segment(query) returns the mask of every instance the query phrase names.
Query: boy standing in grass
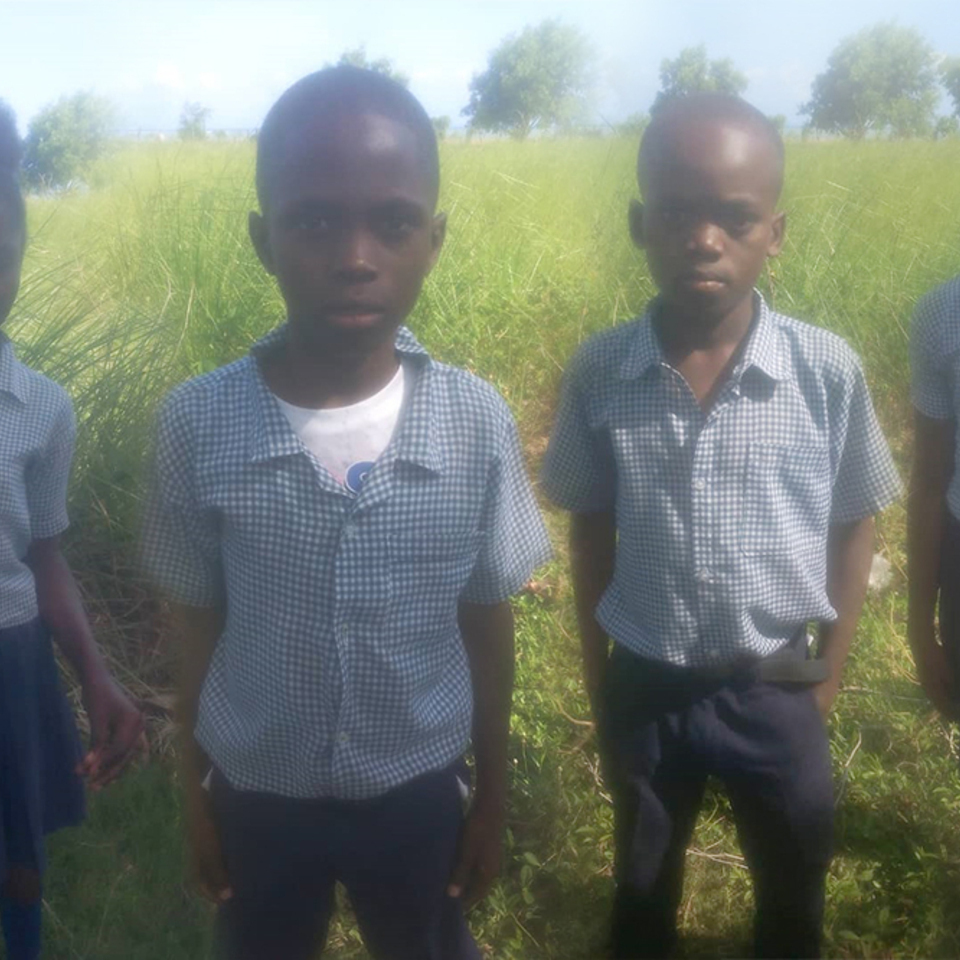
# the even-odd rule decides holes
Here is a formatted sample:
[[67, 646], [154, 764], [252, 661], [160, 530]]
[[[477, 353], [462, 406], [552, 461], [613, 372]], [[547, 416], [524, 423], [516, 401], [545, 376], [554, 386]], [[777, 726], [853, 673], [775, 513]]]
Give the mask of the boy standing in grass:
[[[435, 212], [439, 182], [437, 144], [429, 117], [408, 91], [376, 73], [340, 66], [308, 76], [290, 88], [270, 110], [259, 133], [256, 178], [261, 212], [250, 214], [250, 235], [263, 266], [279, 282], [288, 322], [258, 343], [247, 358], [185, 384], [170, 396], [161, 411], [146, 546], [148, 560], [175, 603], [183, 643], [182, 718], [185, 730], [184, 780], [190, 837], [202, 890], [220, 904], [218, 942], [230, 960], [308, 960], [323, 943], [337, 880], [347, 887], [368, 949], [377, 958], [456, 960], [480, 956], [463, 921], [461, 902], [483, 896], [498, 870], [504, 816], [514, 628], [509, 600], [548, 553], [547, 539], [522, 466], [515, 429], [507, 407], [492, 387], [465, 372], [434, 362], [402, 325], [444, 241], [445, 219]], [[464, 825], [458, 774], [472, 733], [477, 788]], [[211, 795], [200, 785], [212, 766]]]
[[934, 705], [946, 719], [960, 720], [960, 580], [960, 471], [956, 470], [958, 410], [960, 406], [960, 277], [956, 277], [929, 293], [918, 305], [911, 333], [911, 391], [915, 414], [914, 449], [908, 509], [909, 612], [908, 635], [922, 685]]
[[[762, 957], [819, 956], [826, 871], [831, 857], [833, 809], [830, 759], [825, 725], [865, 595], [873, 540], [872, 516], [896, 496], [899, 483], [872, 410], [858, 359], [838, 337], [773, 312], [754, 287], [767, 259], [781, 251], [785, 217], [777, 208], [783, 173], [783, 143], [763, 114], [736, 97], [699, 95], [673, 101], [657, 114], [645, 133], [637, 162], [642, 201], [630, 206], [630, 234], [646, 256], [660, 293], [640, 319], [600, 334], [582, 347], [569, 366], [544, 470], [545, 492], [571, 513], [571, 556], [587, 689], [597, 718], [601, 750], [615, 811], [616, 894], [612, 937], [615, 957], [664, 957], [674, 948], [685, 855], [708, 775], [719, 776], [727, 789], [756, 894], [755, 950]], [[818, 659], [807, 661], [807, 627], [819, 623]]]

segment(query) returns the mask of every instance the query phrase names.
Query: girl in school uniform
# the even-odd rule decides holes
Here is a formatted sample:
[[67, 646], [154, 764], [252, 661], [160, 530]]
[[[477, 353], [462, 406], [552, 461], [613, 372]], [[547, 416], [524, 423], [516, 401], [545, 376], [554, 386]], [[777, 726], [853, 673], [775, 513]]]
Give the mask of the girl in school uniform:
[[[114, 779], [142, 738], [142, 716], [111, 679], [96, 646], [81, 605], [78, 589], [60, 550], [59, 537], [67, 527], [66, 490], [74, 443], [75, 424], [70, 399], [61, 387], [17, 361], [10, 339], [0, 332], [0, 915], [8, 960], [36, 960], [40, 955], [41, 878], [44, 867], [44, 835], [80, 821], [84, 811], [83, 779], [95, 790]], [[17, 294], [26, 236], [25, 207], [18, 180], [20, 143], [11, 114], [0, 109], [0, 324], [7, 318]], [[61, 689], [51, 641], [55, 640], [80, 681], [91, 730], [91, 748], [84, 754], [69, 705]]]

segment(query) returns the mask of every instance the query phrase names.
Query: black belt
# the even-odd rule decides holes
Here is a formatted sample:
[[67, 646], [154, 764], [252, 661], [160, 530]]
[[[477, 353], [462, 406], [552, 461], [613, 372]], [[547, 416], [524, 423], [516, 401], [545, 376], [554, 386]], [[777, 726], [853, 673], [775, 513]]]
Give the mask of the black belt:
[[[643, 657], [624, 648], [622, 653], [645, 664], [646, 670], [659, 676], [662, 681], [702, 683], [708, 685], [720, 685], [739, 679], [750, 679], [762, 682], [813, 685], [825, 681], [829, 675], [829, 668], [825, 659], [807, 659], [806, 630], [796, 635], [782, 647], [766, 657], [745, 656], [714, 665], [680, 666]], [[614, 644], [616, 652], [620, 644]]]

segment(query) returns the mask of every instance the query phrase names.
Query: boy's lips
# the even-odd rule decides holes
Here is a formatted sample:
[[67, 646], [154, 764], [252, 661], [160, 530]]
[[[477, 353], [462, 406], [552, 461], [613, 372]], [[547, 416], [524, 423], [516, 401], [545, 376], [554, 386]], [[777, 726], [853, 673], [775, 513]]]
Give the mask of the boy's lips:
[[717, 291], [724, 287], [727, 281], [723, 275], [706, 271], [691, 271], [680, 275], [677, 279], [680, 286], [693, 290], [706, 293]]
[[383, 308], [378, 305], [364, 302], [347, 301], [327, 305], [322, 312], [327, 319], [340, 325], [351, 326], [366, 326], [378, 322], [386, 312]]

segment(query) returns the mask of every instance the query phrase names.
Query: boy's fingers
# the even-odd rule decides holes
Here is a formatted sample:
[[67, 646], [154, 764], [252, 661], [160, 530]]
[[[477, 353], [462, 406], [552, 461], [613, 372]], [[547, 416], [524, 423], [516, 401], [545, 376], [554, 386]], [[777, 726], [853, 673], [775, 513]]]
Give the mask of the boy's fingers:
[[469, 880], [475, 859], [475, 852], [469, 838], [469, 834], [466, 834], [455, 866], [450, 879], [447, 890], [447, 895], [454, 898], [463, 897], [465, 889]]
[[198, 891], [203, 898], [215, 904], [222, 904], [233, 898], [233, 890], [227, 885], [211, 884], [200, 880], [198, 883]]

